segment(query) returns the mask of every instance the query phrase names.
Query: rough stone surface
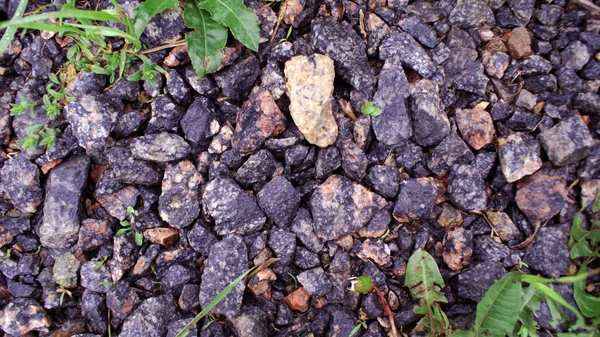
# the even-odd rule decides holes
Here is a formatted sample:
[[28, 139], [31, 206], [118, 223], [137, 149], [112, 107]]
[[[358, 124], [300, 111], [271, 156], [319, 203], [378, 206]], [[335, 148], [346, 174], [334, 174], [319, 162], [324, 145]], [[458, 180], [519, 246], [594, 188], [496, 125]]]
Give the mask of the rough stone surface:
[[376, 194], [367, 190], [362, 186], [357, 184], [342, 176], [335, 175], [331, 176], [315, 190], [310, 201], [311, 212], [314, 219], [314, 229], [316, 234], [320, 237], [326, 240], [335, 239], [350, 233], [357, 231], [367, 224], [377, 213], [383, 212], [386, 204], [385, 200]]
[[[208, 258], [206, 262], [199, 293], [201, 306], [204, 307], [234, 280], [248, 268], [247, 263], [247, 249], [241, 237], [232, 235], [215, 244], [210, 250]], [[233, 316], [239, 314], [242, 303], [242, 298], [245, 286], [245, 280], [243, 280], [211, 310], [211, 313], [219, 313], [228, 316]]]
[[155, 134], [152, 134], [136, 138], [131, 143], [131, 151], [134, 157], [143, 160], [158, 162], [167, 162], [181, 159], [186, 157], [190, 152], [190, 147], [185, 140], [176, 134], [172, 133], [163, 132]]
[[575, 115], [564, 119], [551, 128], [545, 130], [540, 134], [539, 139], [544, 148], [545, 152], [553, 163], [558, 166], [563, 166], [576, 163], [585, 158], [589, 154], [594, 143], [587, 126], [583, 121], [580, 116]]
[[289, 226], [295, 216], [300, 204], [300, 195], [293, 186], [286, 178], [280, 176], [275, 178], [265, 185], [257, 195], [258, 202], [260, 207], [264, 211], [268, 218], [272, 219], [277, 225], [285, 227]]
[[523, 261], [529, 265], [529, 267], [539, 271], [548, 277], [557, 278], [566, 272], [570, 263], [568, 242], [570, 229], [570, 224], [563, 224], [561, 225], [541, 228], [531, 244], [527, 249], [523, 257]]
[[429, 178], [423, 177], [422, 178], [412, 179], [401, 185], [393, 212], [393, 215], [396, 220], [400, 222], [408, 222], [423, 218], [431, 218], [437, 197], [438, 192], [433, 180]]
[[0, 321], [0, 327], [5, 332], [11, 335], [16, 336], [26, 335], [28, 333], [32, 331], [47, 331], [51, 326], [51, 321], [43, 307], [38, 304], [35, 300], [23, 298], [15, 298], [4, 307]]
[[298, 282], [304, 287], [309, 295], [324, 295], [328, 293], [331, 289], [331, 283], [326, 275], [322, 267], [318, 267], [316, 268], [307, 270], [297, 275]]
[[566, 182], [567, 176], [566, 170], [562, 169], [555, 169], [544, 167], [532, 175], [525, 178], [516, 193], [515, 200], [519, 207], [530, 220], [547, 220], [559, 213], [561, 209], [565, 206], [568, 199]]
[[480, 149], [484, 146], [492, 142], [495, 134], [495, 130], [492, 118], [488, 112], [478, 108], [472, 109], [457, 109], [455, 112], [456, 120], [460, 131], [463, 137], [468, 143], [472, 147], [476, 150]]
[[52, 248], [68, 248], [77, 242], [80, 225], [79, 210], [81, 193], [87, 178], [90, 163], [90, 159], [86, 156], [81, 155], [74, 157], [54, 168], [50, 173], [46, 187], [46, 197], [43, 210], [44, 216], [39, 230], [40, 240], [43, 245]]
[[16, 155], [8, 160], [4, 165], [0, 171], [0, 190], [11, 203], [20, 211], [26, 213], [34, 213], [43, 200], [43, 191], [40, 185], [40, 173], [38, 167], [32, 163], [23, 155]]
[[523, 133], [514, 133], [505, 138], [498, 138], [499, 150], [499, 156], [501, 168], [505, 178], [509, 182], [513, 182], [518, 180], [537, 171], [542, 165], [540, 154], [540, 145], [531, 135]]
[[458, 279], [458, 297], [466, 298], [478, 302], [482, 299], [488, 289], [506, 273], [504, 267], [498, 261], [486, 261], [473, 266], [459, 274]]
[[385, 60], [393, 58], [397, 58], [405, 65], [416, 71], [422, 76], [429, 79], [435, 72], [435, 67], [430, 57], [423, 48], [410, 34], [402, 32], [398, 29], [392, 29], [389, 34], [382, 42], [379, 49], [380, 57]]
[[117, 119], [117, 113], [110, 104], [98, 97], [89, 95], [85, 95], [67, 104], [64, 109], [65, 116], [73, 128], [73, 134], [78, 138], [79, 145], [89, 151], [102, 150], [105, 146], [108, 136], [115, 126]]
[[326, 147], [334, 143], [338, 134], [338, 125], [333, 117], [332, 108], [333, 81], [335, 76], [334, 63], [330, 57], [319, 54], [314, 54], [310, 56], [297, 56], [286, 62], [285, 66], [286, 86], [286, 93], [290, 100], [290, 112], [295, 124], [302, 133], [307, 141], [321, 147]]
[[413, 139], [418, 145], [425, 146], [437, 145], [443, 139], [447, 136], [450, 130], [450, 126], [448, 118], [444, 111], [442, 103], [440, 99], [438, 86], [434, 82], [427, 80], [422, 80], [410, 86], [412, 118], [414, 124], [420, 127], [415, 128]]
[[518, 59], [529, 56], [532, 52], [531, 47], [531, 39], [529, 33], [527, 29], [523, 27], [518, 27], [513, 29], [508, 37], [507, 44], [511, 57]]
[[164, 336], [167, 331], [168, 323], [172, 321], [177, 315], [177, 307], [171, 295], [160, 295], [160, 296], [148, 298], [141, 303], [125, 321], [122, 326], [120, 337], [131, 337], [140, 336], [159, 337]]
[[476, 211], [485, 209], [487, 205], [487, 194], [484, 181], [481, 175], [477, 169], [467, 165], [456, 165], [451, 169], [449, 177], [447, 190], [451, 201], [461, 209], [469, 211]]
[[258, 205], [255, 197], [242, 190], [233, 180], [225, 178], [218, 178], [210, 181], [207, 185], [203, 197], [203, 202], [208, 211], [208, 213], [215, 221], [215, 231], [220, 235], [224, 235], [233, 233], [244, 234], [256, 231], [262, 227], [266, 221], [266, 217]]
[[72, 288], [77, 286], [78, 272], [80, 267], [80, 263], [72, 253], [65, 253], [57, 257], [54, 263], [53, 270], [54, 277], [58, 285], [67, 288]]
[[190, 225], [200, 212], [200, 194], [199, 187], [203, 180], [201, 175], [197, 172], [196, 167], [189, 161], [185, 160], [173, 165], [167, 166], [162, 183], [162, 192], [159, 201], [159, 213], [162, 219], [174, 228], [182, 228]]

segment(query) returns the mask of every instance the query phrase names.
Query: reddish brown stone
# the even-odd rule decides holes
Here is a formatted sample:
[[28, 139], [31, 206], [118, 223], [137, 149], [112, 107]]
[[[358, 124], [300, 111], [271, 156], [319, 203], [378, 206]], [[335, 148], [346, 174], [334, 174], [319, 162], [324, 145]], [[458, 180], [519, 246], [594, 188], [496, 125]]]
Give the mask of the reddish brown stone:
[[309, 301], [310, 297], [308, 293], [304, 287], [301, 287], [296, 290], [284, 298], [285, 303], [293, 310], [302, 312], [306, 312], [309, 307]]
[[10, 232], [6, 230], [3, 226], [0, 225], [0, 247], [11, 243], [13, 239], [13, 237], [10, 233]]
[[270, 300], [271, 296], [271, 282], [277, 280], [275, 273], [269, 268], [265, 268], [257, 273], [250, 281], [248, 284], [248, 289], [256, 296], [262, 296]]
[[120, 220], [124, 220], [127, 215], [127, 206], [134, 206], [136, 202], [139, 195], [138, 189], [133, 186], [129, 185], [115, 192], [110, 194], [100, 195], [94, 195], [98, 201], [108, 212], [112, 216]]
[[169, 248], [176, 242], [179, 240], [179, 231], [174, 228], [152, 228], [145, 230], [143, 234], [145, 239], [151, 242], [159, 245], [165, 248]]
[[476, 150], [480, 149], [484, 146], [492, 142], [494, 138], [495, 132], [493, 121], [489, 113], [483, 109], [475, 108], [470, 110], [466, 109], [457, 109], [455, 114], [457, 123], [464, 140], [472, 147]]
[[444, 245], [443, 258], [445, 262], [451, 270], [458, 271], [467, 266], [470, 265], [473, 252], [473, 239], [471, 234], [461, 227], [456, 227], [447, 232], [444, 241]]
[[461, 213], [459, 210], [447, 203], [443, 203], [442, 206], [442, 211], [437, 219], [438, 224], [443, 227], [453, 227], [460, 226], [463, 222], [463, 218]]
[[60, 158], [58, 159], [44, 163], [40, 168], [43, 174], [47, 174], [51, 169], [55, 167], [59, 164], [62, 163], [63, 159]]
[[187, 49], [187, 44], [182, 44], [184, 45], [176, 46], [163, 61], [163, 65], [170, 67], [176, 67], [188, 64], [190, 62], [190, 58]]
[[82, 221], [80, 230], [79, 231], [79, 236], [77, 246], [84, 252], [90, 251], [98, 248], [108, 242], [113, 236], [113, 232], [110, 227], [108, 221], [104, 220], [88, 219]]
[[269, 137], [281, 134], [286, 129], [286, 119], [280, 110], [270, 93], [267, 89], [257, 87], [253, 89], [247, 101], [245, 102], [237, 116], [237, 122], [235, 132], [232, 141], [233, 148], [244, 154], [251, 153], [257, 150]]
[[306, 0], [288, 0], [283, 3], [283, 6], [285, 6], [285, 10], [283, 16], [283, 20], [286, 25], [290, 25], [294, 23], [302, 12], [306, 3]]
[[496, 36], [489, 40], [485, 47], [486, 50], [495, 50], [499, 52], [507, 52], [508, 50], [504, 42], [501, 37], [497, 36]]
[[565, 168], [555, 169], [544, 167], [531, 176], [526, 177], [519, 182], [517, 186], [517, 190], [515, 199], [518, 206], [530, 220], [547, 220], [558, 214], [568, 201], [568, 194], [566, 182], [567, 176], [567, 171]]
[[518, 59], [529, 56], [532, 52], [531, 45], [531, 39], [529, 33], [527, 29], [523, 27], [518, 27], [513, 29], [508, 38], [507, 43], [510, 55], [514, 58]]
[[375, 240], [367, 239], [362, 243], [357, 252], [357, 256], [362, 260], [370, 260], [377, 264], [381, 266], [389, 265], [391, 262], [390, 250], [388, 246], [383, 241], [379, 240]]

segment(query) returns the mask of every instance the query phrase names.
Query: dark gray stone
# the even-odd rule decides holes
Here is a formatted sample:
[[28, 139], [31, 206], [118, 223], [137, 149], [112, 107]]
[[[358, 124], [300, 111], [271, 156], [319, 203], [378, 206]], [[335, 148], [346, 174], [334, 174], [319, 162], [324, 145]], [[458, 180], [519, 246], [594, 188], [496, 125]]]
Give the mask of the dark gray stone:
[[315, 165], [316, 171], [316, 177], [320, 179], [326, 178], [330, 174], [332, 173], [341, 166], [341, 158], [338, 148], [331, 146], [324, 149], [320, 149], [318, 153]]
[[304, 208], [300, 208], [297, 213], [293, 221], [291, 229], [296, 235], [302, 244], [314, 253], [318, 253], [322, 250], [324, 246], [324, 240], [317, 236], [314, 230], [314, 226], [313, 221], [310, 214], [308, 210]]
[[99, 96], [84, 95], [67, 104], [64, 109], [65, 116], [73, 128], [73, 132], [78, 140], [80, 146], [89, 151], [95, 151], [104, 149], [107, 139], [117, 122], [117, 113], [111, 105]]
[[67, 86], [67, 95], [74, 97], [80, 97], [86, 95], [99, 95], [106, 85], [106, 76], [97, 74], [91, 72], [81, 71], [71, 80]]
[[166, 334], [168, 325], [177, 315], [177, 306], [171, 295], [159, 295], [161, 296], [152, 297], [145, 300], [137, 307], [131, 315], [129, 315], [123, 324], [119, 337], [136, 337], [140, 336], [157, 337], [162, 337]]
[[[244, 272], [248, 267], [247, 263], [248, 259], [247, 249], [241, 237], [235, 235], [231, 235], [214, 245], [211, 249], [208, 258], [205, 263], [205, 267], [201, 282], [199, 295], [201, 306], [204, 307], [222, 291], [226, 287]], [[229, 316], [236, 316], [240, 311], [245, 285], [245, 278], [240, 283], [211, 310], [211, 313], [217, 313]]]
[[425, 146], [437, 145], [441, 141], [450, 133], [450, 126], [449, 121], [440, 98], [438, 86], [434, 82], [424, 79], [412, 85], [410, 89], [411, 93], [411, 107], [413, 124], [418, 126], [414, 131], [413, 139], [418, 145]]
[[486, 2], [481, 0], [458, 0], [449, 17], [448, 20], [451, 25], [461, 28], [474, 28], [484, 24], [492, 25], [495, 23], [494, 14]]
[[379, 49], [380, 59], [387, 60], [391, 58], [398, 58], [403, 64], [418, 72], [422, 77], [429, 78], [434, 74], [436, 69], [430, 57], [417, 41], [410, 35], [402, 32], [396, 28], [391, 30], [390, 33], [382, 42]]
[[151, 106], [152, 116], [146, 129], [146, 133], [154, 133], [164, 131], [176, 131], [180, 121], [185, 113], [182, 109], [177, 106], [167, 95], [160, 95], [152, 102]]
[[169, 165], [165, 170], [165, 174], [162, 183], [162, 192], [159, 199], [158, 209], [161, 218], [171, 226], [177, 228], [183, 228], [191, 224], [200, 212], [200, 193], [199, 189], [200, 185], [203, 181], [202, 177], [190, 161], [185, 160], [180, 162], [175, 165]]
[[260, 65], [258, 60], [252, 53], [249, 57], [237, 62], [232, 66], [215, 74], [214, 77], [217, 84], [221, 89], [224, 95], [234, 100], [241, 101], [247, 92], [253, 87], [254, 83], [258, 78], [260, 73]]
[[363, 151], [357, 144], [350, 140], [343, 140], [338, 142], [337, 146], [340, 152], [341, 158], [341, 164], [342, 168], [347, 176], [357, 181], [361, 181], [365, 175], [368, 164], [368, 160], [366, 156]]
[[138, 159], [134, 157], [128, 145], [124, 146], [117, 146], [112, 148], [107, 151], [108, 160], [113, 171], [114, 177], [116, 180], [124, 184], [156, 185], [161, 182], [163, 174], [153, 163]]
[[0, 191], [13, 206], [20, 211], [26, 213], [34, 213], [39, 205], [41, 204], [44, 197], [43, 190], [40, 185], [40, 175], [39, 168], [28, 160], [26, 156], [22, 154], [17, 154], [6, 161], [0, 172]]
[[186, 106], [191, 103], [191, 94], [190, 90], [187, 85], [175, 69], [164, 69], [168, 72], [169, 76], [167, 77], [166, 88], [167, 91], [173, 100], [178, 104]]
[[569, 240], [570, 224], [560, 224], [562, 225], [541, 228], [531, 244], [527, 248], [523, 257], [523, 261], [528, 264], [530, 268], [537, 270], [550, 277], [557, 278], [566, 272], [570, 263], [568, 240]]
[[80, 279], [81, 286], [92, 291], [100, 293], [106, 293], [110, 288], [110, 286], [100, 283], [108, 282], [112, 282], [110, 272], [106, 263], [101, 264], [99, 268], [96, 268], [100, 261], [91, 261], [84, 263], [81, 267], [80, 273], [81, 281]]
[[71, 246], [77, 242], [80, 225], [79, 210], [81, 194], [87, 179], [90, 162], [89, 157], [80, 155], [73, 157], [54, 168], [50, 173], [46, 187], [46, 197], [43, 212], [44, 216], [39, 231], [40, 240], [43, 245], [49, 248], [66, 248]]
[[470, 164], [475, 157], [467, 145], [456, 133], [452, 132], [436, 146], [427, 161], [428, 167], [432, 172], [438, 176], [442, 176], [446, 174], [451, 167], [456, 164]]
[[300, 195], [289, 181], [285, 178], [279, 175], [264, 186], [257, 196], [259, 205], [268, 217], [273, 220], [275, 224], [284, 227], [288, 227], [295, 216], [300, 204]]
[[214, 219], [215, 223], [214, 229], [218, 235], [224, 235], [233, 233], [244, 234], [253, 232], [258, 230], [264, 225], [266, 218], [264, 214], [258, 205], [255, 197], [242, 190], [232, 179], [224, 178], [217, 178], [209, 182], [206, 187], [203, 197], [203, 203], [208, 211], [208, 214]]
[[487, 195], [485, 183], [481, 175], [477, 169], [468, 165], [454, 165], [449, 174], [447, 190], [450, 199], [455, 205], [464, 210], [469, 211], [477, 211], [485, 209], [487, 205]]
[[576, 41], [569, 44], [561, 53], [562, 62], [562, 66], [578, 71], [582, 69], [589, 60], [590, 56], [588, 49], [585, 44], [580, 41]]
[[216, 130], [211, 130], [212, 125], [211, 124], [215, 118], [215, 106], [211, 101], [203, 97], [197, 97], [191, 105], [189, 106], [185, 115], [180, 122], [181, 127], [185, 135], [185, 139], [194, 144], [199, 144], [215, 134]]
[[458, 296], [478, 302], [482, 299], [488, 289], [507, 272], [499, 261], [486, 261], [475, 265], [465, 270], [458, 275], [457, 290]]
[[400, 173], [397, 167], [379, 165], [375, 165], [370, 168], [366, 178], [366, 184], [376, 192], [389, 199], [393, 198], [397, 195], [400, 182]]
[[400, 222], [408, 222], [415, 220], [431, 218], [437, 197], [438, 192], [432, 180], [428, 178], [418, 178], [409, 180], [401, 186], [393, 212], [393, 216]]
[[296, 235], [292, 232], [285, 230], [277, 228], [273, 228], [270, 232], [269, 239], [268, 243], [270, 248], [275, 252], [276, 257], [280, 259], [279, 263], [283, 265], [289, 265], [293, 260], [296, 247]]
[[204, 256], [208, 256], [210, 249], [218, 240], [212, 233], [208, 228], [208, 224], [205, 224], [202, 220], [198, 220], [193, 226], [191, 230], [188, 232], [187, 237], [189, 243], [192, 248], [199, 253]]
[[540, 133], [539, 138], [540, 142], [543, 146], [550, 160], [557, 166], [562, 166], [576, 163], [585, 158], [589, 154], [594, 143], [594, 141], [590, 134], [588, 127], [578, 115], [573, 115], [562, 120], [551, 128], [547, 129]]
[[437, 46], [438, 42], [436, 33], [434, 29], [430, 26], [424, 22], [417, 16], [411, 16], [401, 22], [400, 26], [402, 30], [410, 34], [423, 45], [429, 48], [433, 48]]
[[298, 282], [304, 287], [309, 295], [314, 295], [319, 296], [326, 295], [330, 291], [332, 286], [329, 280], [324, 271], [321, 267], [311, 269], [307, 270], [297, 275]]
[[188, 283], [194, 283], [197, 279], [197, 273], [196, 271], [178, 264], [175, 264], [165, 269], [161, 274], [160, 272], [160, 287], [162, 292], [176, 296], [180, 296], [183, 286]]
[[267, 178], [271, 177], [277, 168], [277, 164], [271, 153], [267, 150], [263, 149], [250, 156], [238, 170], [235, 179], [243, 186], [247, 187], [260, 182], [265, 182]]
[[82, 316], [85, 318], [87, 325], [91, 332], [99, 334], [103, 334], [107, 332], [108, 319], [107, 318], [107, 308], [103, 297], [97, 293], [86, 289], [80, 300], [79, 305], [81, 309]]

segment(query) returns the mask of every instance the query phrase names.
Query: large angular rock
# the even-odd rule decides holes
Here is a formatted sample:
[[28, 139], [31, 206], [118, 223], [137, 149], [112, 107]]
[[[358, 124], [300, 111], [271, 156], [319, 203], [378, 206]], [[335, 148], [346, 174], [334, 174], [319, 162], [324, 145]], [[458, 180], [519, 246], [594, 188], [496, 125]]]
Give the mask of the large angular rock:
[[467, 211], [477, 211], [485, 209], [487, 205], [487, 194], [485, 184], [483, 178], [478, 170], [474, 167], [467, 165], [455, 165], [451, 170], [448, 179], [448, 183], [447, 190], [451, 201], [460, 208]]
[[418, 145], [425, 146], [429, 146], [436, 145], [447, 136], [450, 131], [450, 124], [439, 95], [439, 89], [436, 83], [429, 80], [423, 79], [410, 86], [411, 100], [411, 105], [413, 124], [417, 126], [414, 131], [414, 140]]
[[169, 323], [176, 318], [177, 312], [177, 306], [171, 295], [159, 295], [161, 296], [151, 297], [143, 301], [124, 322], [119, 337], [136, 337], [140, 336], [157, 337], [165, 336], [167, 329]]
[[260, 148], [269, 137], [281, 134], [286, 129], [286, 119], [279, 109], [273, 98], [268, 90], [257, 86], [251, 93], [239, 112], [236, 119], [237, 122], [235, 132], [232, 141], [233, 148], [243, 154], [253, 153]]
[[4, 307], [0, 320], [0, 328], [9, 335], [16, 336], [26, 335], [29, 331], [46, 331], [50, 328], [52, 323], [50, 318], [42, 306], [38, 304], [35, 300], [26, 298], [15, 298]]
[[74, 134], [78, 140], [79, 145], [89, 151], [102, 150], [106, 144], [106, 140], [116, 124], [117, 118], [117, 113], [110, 104], [99, 97], [89, 95], [85, 95], [67, 104], [64, 109], [65, 116], [72, 126]]
[[482, 299], [489, 288], [507, 272], [499, 261], [485, 261], [469, 268], [458, 275], [458, 290], [457, 292], [459, 297], [470, 299], [478, 303]]
[[413, 133], [411, 122], [408, 112], [406, 100], [410, 94], [409, 85], [402, 66], [394, 61], [394, 59], [389, 59], [385, 63], [379, 75], [379, 79], [377, 89], [373, 99], [373, 104], [377, 107], [381, 109], [382, 113], [378, 116], [372, 117], [372, 125], [375, 136], [380, 142], [386, 145], [397, 145], [401, 142], [411, 137]]
[[338, 134], [338, 126], [332, 114], [332, 96], [334, 88], [333, 84], [335, 75], [334, 62], [327, 56], [319, 54], [314, 54], [310, 56], [297, 56], [286, 62], [284, 71], [287, 80], [286, 93], [290, 100], [290, 112], [295, 124], [302, 133], [307, 141], [322, 147], [326, 147], [334, 143]]
[[477, 0], [458, 0], [455, 7], [452, 10], [448, 20], [451, 25], [461, 28], [474, 28], [484, 24], [495, 24], [494, 14], [489, 6], [488, 7], [487, 1]]
[[435, 206], [438, 192], [433, 179], [425, 177], [415, 179], [411, 179], [401, 186], [393, 212], [393, 215], [396, 220], [400, 222], [409, 222], [415, 220], [431, 218], [434, 206]]
[[529, 267], [537, 270], [550, 277], [557, 278], [561, 275], [567, 272], [570, 262], [568, 240], [569, 240], [570, 224], [560, 224], [562, 225], [541, 228], [532, 242], [528, 247], [522, 260], [529, 265]]
[[159, 199], [159, 203], [158, 207], [161, 218], [171, 226], [177, 228], [182, 228], [190, 225], [200, 212], [200, 193], [199, 189], [200, 185], [203, 181], [202, 177], [190, 161], [185, 160], [174, 165], [170, 165], [166, 168], [162, 184], [162, 193]]
[[557, 166], [563, 166], [576, 163], [585, 158], [589, 154], [594, 143], [593, 139], [588, 128], [579, 115], [574, 115], [563, 119], [553, 127], [540, 132], [539, 139], [550, 160]]
[[80, 199], [88, 174], [90, 159], [86, 156], [80, 155], [71, 158], [53, 169], [50, 173], [46, 188], [46, 197], [44, 205], [42, 223], [39, 229], [39, 235], [41, 244], [49, 248], [66, 248], [71, 246], [77, 242], [80, 225], [79, 212]]
[[[202, 307], [206, 307], [219, 293], [239, 276], [248, 269], [247, 261], [248, 261], [247, 249], [241, 237], [234, 235], [230, 235], [214, 245], [211, 249], [208, 258], [205, 263], [205, 267], [199, 293], [200, 303]], [[246, 282], [245, 278], [210, 311], [214, 314], [218, 313], [228, 316], [236, 316], [240, 311], [241, 305]]]
[[132, 153], [129, 146], [117, 146], [108, 150], [107, 153], [108, 160], [113, 171], [114, 178], [118, 181], [125, 184], [155, 185], [161, 182], [162, 177], [162, 173], [154, 163], [143, 160], [137, 159]]
[[402, 63], [416, 71], [423, 77], [428, 78], [432, 76], [435, 72], [435, 65], [425, 50], [410, 34], [402, 32], [398, 29], [392, 29], [389, 34], [382, 42], [379, 49], [380, 56], [383, 60], [387, 60], [391, 58], [398, 58]]
[[507, 181], [510, 183], [518, 180], [537, 171], [543, 165], [540, 156], [540, 145], [531, 135], [524, 133], [514, 133], [505, 138], [498, 138], [500, 163], [502, 171]]
[[457, 124], [462, 136], [468, 144], [476, 150], [480, 149], [494, 140], [495, 130], [491, 115], [487, 111], [477, 108], [472, 109], [456, 109], [455, 114]]
[[300, 195], [289, 181], [285, 178], [281, 176], [278, 176], [265, 185], [261, 191], [257, 195], [259, 204], [268, 217], [274, 221], [278, 226], [286, 227], [290, 225], [295, 216], [300, 204]]
[[352, 28], [350, 25], [327, 18], [317, 18], [312, 21], [311, 26], [311, 45], [314, 50], [322, 54], [329, 56], [335, 63], [337, 71], [344, 80], [352, 85], [356, 90], [364, 92], [371, 92], [374, 85], [374, 76], [373, 71], [370, 65], [367, 61], [366, 44]]
[[130, 146], [132, 154], [136, 158], [143, 160], [159, 162], [167, 162], [177, 160], [184, 158], [190, 153], [191, 149], [188, 143], [182, 138], [175, 133], [162, 132], [161, 133], [151, 134], [136, 138], [132, 141]]
[[266, 217], [258, 205], [255, 197], [242, 190], [232, 179], [226, 178], [218, 178], [211, 181], [207, 184], [203, 197], [203, 202], [207, 209], [210, 216], [214, 219], [215, 223], [214, 230], [220, 235], [224, 235], [233, 233], [244, 234], [259, 230], [265, 223]]
[[[181, 127], [185, 135], [185, 139], [195, 144], [199, 144], [207, 138], [213, 135], [216, 131], [210, 128], [214, 126], [212, 123], [215, 117], [215, 106], [211, 101], [204, 97], [199, 96], [188, 108], [186, 113], [180, 122]], [[218, 128], [218, 123], [215, 124]]]
[[231, 67], [216, 74], [215, 77], [216, 82], [226, 96], [234, 100], [241, 101], [244, 96], [253, 86], [260, 73], [260, 64], [257, 58], [252, 53], [250, 56], [236, 63]]
[[554, 169], [550, 167], [544, 167], [536, 172], [532, 175], [525, 178], [516, 193], [515, 200], [518, 206], [530, 220], [548, 220], [560, 212], [566, 204], [567, 200], [569, 200], [567, 186], [567, 170], [564, 168], [558, 169]]
[[310, 201], [311, 212], [314, 220], [314, 231], [320, 237], [326, 240], [332, 240], [359, 230], [366, 225], [379, 213], [386, 212], [385, 208], [387, 203], [381, 196], [369, 191], [364, 187], [342, 176], [332, 175], [322, 184], [318, 186], [314, 192]]
[[43, 190], [40, 186], [39, 168], [28, 160], [25, 155], [18, 154], [6, 161], [0, 172], [0, 192], [20, 211], [26, 213], [34, 213], [43, 200]]
[[152, 116], [146, 129], [146, 133], [153, 133], [165, 131], [176, 131], [180, 121], [186, 112], [179, 108], [167, 95], [160, 95], [151, 103], [152, 112]]

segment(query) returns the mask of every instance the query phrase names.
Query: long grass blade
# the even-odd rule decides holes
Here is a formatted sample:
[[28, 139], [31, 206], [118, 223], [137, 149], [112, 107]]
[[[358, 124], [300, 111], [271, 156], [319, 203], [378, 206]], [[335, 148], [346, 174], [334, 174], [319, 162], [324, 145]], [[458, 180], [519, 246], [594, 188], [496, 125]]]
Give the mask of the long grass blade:
[[91, 11], [93, 10], [62, 10], [60, 11], [51, 12], [28, 16], [16, 19], [14, 18], [11, 20], [0, 23], [0, 30], [5, 28], [12, 27], [21, 28], [23, 24], [25, 24], [40, 21], [44, 21], [52, 19], [87, 19], [97, 21], [108, 21], [119, 20], [120, 18], [117, 13], [113, 10]]
[[[7, 49], [13, 38], [16, 32], [17, 27], [11, 27], [6, 30], [0, 42], [0, 53]], [[28, 0], [20, 0], [19, 4], [17, 8], [13, 17], [13, 20], [17, 20], [22, 17], [28, 4]]]

